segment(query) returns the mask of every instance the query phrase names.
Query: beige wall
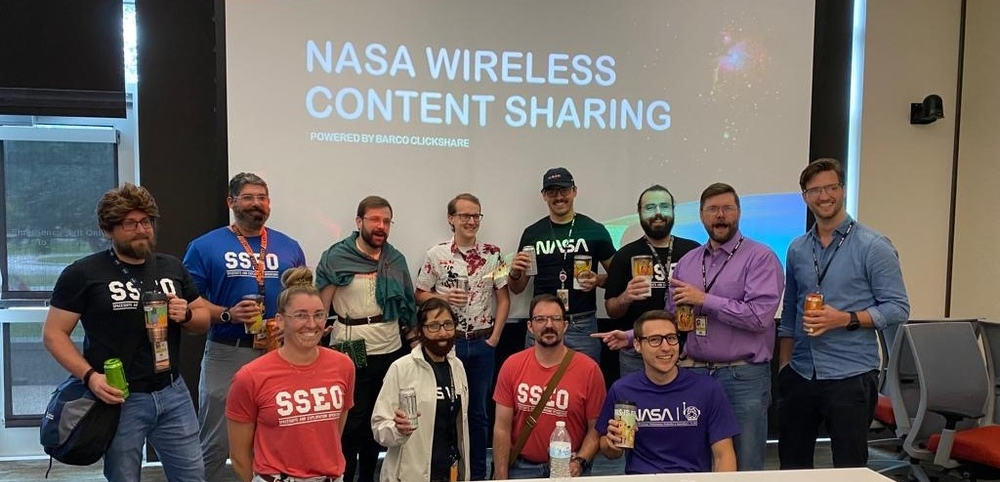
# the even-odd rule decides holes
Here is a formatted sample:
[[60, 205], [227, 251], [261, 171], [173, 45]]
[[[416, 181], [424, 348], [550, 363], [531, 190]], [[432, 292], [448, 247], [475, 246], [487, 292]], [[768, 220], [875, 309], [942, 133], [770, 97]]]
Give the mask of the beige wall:
[[[960, 2], [935, 0], [868, 0], [858, 203], [858, 220], [887, 235], [899, 252], [911, 306], [911, 317], [939, 317], [944, 315], [945, 280], [947, 260], [950, 188], [952, 170], [960, 23]], [[909, 125], [909, 105], [932, 93], [940, 94], [944, 103], [946, 117], [930, 125]]]
[[996, 80], [1000, 74], [1000, 32], [996, 27], [1000, 22], [1000, 3], [993, 0], [968, 0], [967, 13], [962, 115], [960, 138], [955, 246], [954, 253], [952, 314], [956, 316], [983, 316], [1000, 320], [1000, 286], [997, 279], [1000, 272], [1000, 227], [995, 193], [1000, 185], [1000, 89]]

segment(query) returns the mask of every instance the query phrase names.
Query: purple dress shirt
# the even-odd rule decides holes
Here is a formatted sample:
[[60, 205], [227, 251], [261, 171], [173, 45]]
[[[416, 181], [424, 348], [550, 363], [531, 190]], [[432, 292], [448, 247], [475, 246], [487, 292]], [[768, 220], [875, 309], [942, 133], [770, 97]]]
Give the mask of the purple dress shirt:
[[[693, 332], [689, 333], [685, 346], [686, 355], [698, 361], [713, 362], [729, 362], [743, 360], [752, 363], [763, 363], [771, 361], [775, 339], [775, 315], [779, 306], [784, 286], [783, 269], [775, 253], [765, 245], [747, 238], [737, 231], [733, 238], [714, 251], [706, 244], [689, 252], [679, 260], [673, 274], [675, 278], [704, 290], [705, 284], [711, 284], [702, 307], [695, 306], [695, 316], [704, 315], [708, 318], [707, 335], [701, 336]], [[665, 310], [674, 314], [673, 287], [669, 287]]]

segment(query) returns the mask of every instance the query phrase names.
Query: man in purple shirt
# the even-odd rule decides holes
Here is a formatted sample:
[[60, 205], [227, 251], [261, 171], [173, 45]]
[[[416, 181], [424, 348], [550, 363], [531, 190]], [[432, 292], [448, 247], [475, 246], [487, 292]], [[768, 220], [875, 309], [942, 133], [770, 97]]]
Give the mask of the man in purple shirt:
[[684, 351], [686, 356], [678, 364], [696, 373], [708, 374], [721, 382], [738, 420], [741, 434], [735, 438], [738, 467], [740, 471], [764, 469], [767, 431], [767, 412], [771, 397], [770, 361], [772, 357], [775, 339], [775, 315], [781, 300], [784, 283], [782, 267], [775, 253], [765, 245], [747, 238], [739, 231], [740, 200], [733, 187], [723, 183], [715, 183], [704, 189], [700, 199], [700, 217], [710, 239], [703, 247], [688, 252], [677, 264], [666, 301], [666, 311], [676, 315], [679, 305], [692, 306], [695, 320], [693, 330], [688, 335]]

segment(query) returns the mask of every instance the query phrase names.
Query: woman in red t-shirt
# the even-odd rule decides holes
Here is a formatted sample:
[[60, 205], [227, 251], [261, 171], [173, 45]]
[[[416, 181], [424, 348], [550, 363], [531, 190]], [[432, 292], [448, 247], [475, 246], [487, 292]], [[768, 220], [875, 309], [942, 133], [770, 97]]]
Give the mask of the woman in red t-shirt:
[[243, 366], [235, 376], [228, 395], [226, 412], [233, 469], [244, 482], [267, 482], [278, 480], [327, 477], [331, 482], [343, 474], [345, 465], [341, 444], [341, 435], [348, 411], [353, 404], [355, 369], [350, 357], [333, 350], [319, 348], [318, 343], [324, 331], [327, 315], [308, 268], [299, 267], [286, 270], [281, 279], [286, 288], [278, 297], [277, 322], [283, 336], [283, 346]]

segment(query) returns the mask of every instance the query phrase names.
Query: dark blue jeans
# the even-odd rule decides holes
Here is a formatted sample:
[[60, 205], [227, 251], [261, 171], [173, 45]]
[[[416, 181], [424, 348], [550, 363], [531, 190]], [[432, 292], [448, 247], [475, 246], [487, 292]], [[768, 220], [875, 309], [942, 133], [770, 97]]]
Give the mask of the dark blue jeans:
[[489, 423], [487, 408], [488, 400], [492, 392], [495, 367], [495, 348], [488, 345], [485, 338], [473, 340], [465, 340], [458, 338], [455, 344], [456, 354], [464, 365], [467, 375], [469, 387], [469, 418], [470, 450], [469, 460], [471, 480], [485, 480], [487, 476], [486, 452], [489, 445], [488, 435]]

